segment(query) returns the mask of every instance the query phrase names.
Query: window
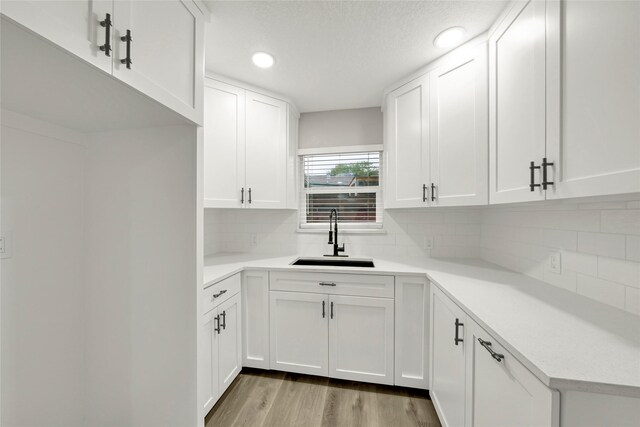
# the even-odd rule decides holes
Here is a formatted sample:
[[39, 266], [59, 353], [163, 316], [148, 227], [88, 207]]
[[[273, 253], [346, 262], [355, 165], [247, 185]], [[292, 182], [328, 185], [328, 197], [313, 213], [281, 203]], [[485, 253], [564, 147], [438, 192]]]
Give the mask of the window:
[[329, 216], [332, 209], [337, 209], [341, 229], [369, 229], [382, 227], [381, 168], [381, 152], [366, 152], [311, 155], [301, 156], [302, 188], [300, 217], [300, 228], [307, 229], [324, 229], [328, 227]]

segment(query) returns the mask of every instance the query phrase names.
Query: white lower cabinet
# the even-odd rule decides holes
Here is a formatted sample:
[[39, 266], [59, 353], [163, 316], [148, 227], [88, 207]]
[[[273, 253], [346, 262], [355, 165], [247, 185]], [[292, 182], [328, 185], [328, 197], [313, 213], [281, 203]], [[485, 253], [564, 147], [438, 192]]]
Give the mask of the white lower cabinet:
[[429, 315], [430, 293], [429, 281], [423, 276], [397, 276], [395, 280], [395, 348], [394, 359], [395, 365], [394, 374], [395, 378], [394, 384], [400, 386], [429, 389], [429, 328], [430, 320]]
[[559, 393], [548, 388], [533, 374], [472, 319], [436, 286], [432, 286], [431, 371], [430, 395], [443, 427], [508, 427], [513, 426], [554, 427], [559, 425]]
[[[338, 280], [328, 281], [326, 275], [297, 273], [286, 277], [273, 271], [270, 275], [270, 365], [271, 369], [360, 381], [387, 384], [394, 384], [394, 300], [390, 298], [329, 294], [333, 290], [344, 293], [355, 283], [366, 284], [365, 277], [370, 277], [372, 283], [393, 281], [393, 276], [368, 276], [354, 275], [354, 280], [336, 276]], [[289, 289], [308, 289], [312, 282], [321, 293], [273, 290], [285, 287]], [[374, 285], [371, 292], [377, 292]], [[325, 285], [317, 285], [318, 281]], [[358, 292], [363, 290], [358, 286]]]
[[466, 314], [443, 293], [433, 285], [431, 293], [431, 344], [430, 395], [441, 422], [446, 427], [462, 427], [465, 423], [465, 355], [467, 344], [464, 340], [464, 325], [466, 321]]
[[270, 369], [269, 346], [269, 271], [252, 271], [242, 272], [242, 322], [243, 330], [242, 334], [243, 366], [255, 368]]
[[559, 413], [559, 393], [548, 388], [479, 326], [469, 318], [466, 337], [469, 353], [467, 359], [468, 405], [467, 403], [468, 426], [479, 427], [524, 426], [549, 427], [558, 425]]
[[328, 296], [322, 294], [270, 291], [270, 350], [271, 368], [286, 371], [323, 376], [328, 376]]
[[394, 303], [393, 299], [332, 295], [329, 298], [329, 376], [333, 378], [346, 379], [384, 384], [393, 384], [394, 350]]
[[[241, 339], [242, 323], [242, 303], [238, 285], [239, 277], [235, 275], [209, 288], [214, 292], [211, 296], [212, 300], [221, 299], [203, 317], [201, 329], [199, 382], [199, 400], [204, 416], [208, 413], [219, 398], [238, 375], [242, 367], [242, 343]], [[205, 302], [207, 307], [211, 307], [208, 298]], [[205, 290], [206, 296], [210, 293]]]

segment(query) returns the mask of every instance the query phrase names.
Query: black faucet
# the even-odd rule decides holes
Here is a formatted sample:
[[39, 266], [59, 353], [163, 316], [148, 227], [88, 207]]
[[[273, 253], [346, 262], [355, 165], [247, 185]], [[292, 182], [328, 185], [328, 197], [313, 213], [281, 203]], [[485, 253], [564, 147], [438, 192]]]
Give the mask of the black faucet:
[[[345, 251], [345, 246], [344, 242], [341, 247], [338, 244], [338, 214], [336, 209], [332, 209], [330, 213], [329, 224], [329, 239], [328, 244], [333, 245], [333, 255], [324, 255], [327, 256], [336, 256], [334, 257], [343, 256], [348, 256], [346, 255], [339, 255], [339, 253]], [[332, 224], [332, 219], [334, 228], [332, 232], [331, 228]], [[334, 239], [334, 234], [335, 236], [335, 242]]]

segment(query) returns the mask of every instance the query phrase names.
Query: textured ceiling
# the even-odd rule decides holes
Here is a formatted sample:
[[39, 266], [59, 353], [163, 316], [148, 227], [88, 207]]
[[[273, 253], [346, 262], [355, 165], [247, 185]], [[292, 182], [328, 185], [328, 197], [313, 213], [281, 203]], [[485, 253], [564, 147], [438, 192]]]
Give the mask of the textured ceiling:
[[[447, 52], [432, 45], [434, 38], [441, 31], [452, 26], [464, 26], [467, 30], [467, 40], [487, 30], [506, 6], [506, 1], [419, 1], [415, 2], [395, 1], [374, 2], [364, 1], [230, 1], [207, 1], [213, 15], [206, 34], [206, 66], [207, 70], [282, 94], [292, 99], [302, 112], [380, 106], [382, 89]], [[276, 64], [270, 69], [259, 69], [252, 64], [251, 55], [257, 51], [267, 51], [276, 57]]]

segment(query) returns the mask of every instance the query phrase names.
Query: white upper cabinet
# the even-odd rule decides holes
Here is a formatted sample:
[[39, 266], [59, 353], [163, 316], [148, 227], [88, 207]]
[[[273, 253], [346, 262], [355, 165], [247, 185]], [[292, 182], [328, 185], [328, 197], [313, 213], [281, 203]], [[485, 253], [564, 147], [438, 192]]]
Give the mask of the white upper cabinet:
[[252, 208], [275, 209], [296, 208], [295, 173], [298, 116], [293, 107], [284, 101], [212, 79], [207, 78], [205, 84], [204, 169], [204, 206], [208, 208]]
[[154, 99], [197, 123], [202, 123], [203, 65], [203, 23], [200, 17], [201, 13], [191, 0], [167, 0], [163, 1], [114, 1], [114, 12], [116, 19], [114, 23], [114, 75]]
[[640, 1], [587, 2], [563, 1], [547, 3], [547, 47], [548, 53], [547, 84], [547, 158], [555, 165], [549, 171], [549, 179], [555, 184], [547, 189], [546, 198], [562, 198], [636, 192], [640, 191]]
[[[489, 78], [490, 96], [489, 108], [490, 150], [490, 203], [533, 201], [545, 199], [541, 186], [530, 187], [531, 182], [540, 184], [540, 164], [545, 156], [545, 3], [541, 1], [515, 2], [509, 12], [496, 28], [489, 40]], [[532, 161], [537, 168], [529, 169]]]
[[425, 75], [408, 83], [388, 94], [386, 99], [385, 118], [385, 148], [386, 153], [385, 180], [385, 208], [401, 208], [425, 206], [427, 201], [426, 188], [430, 179], [429, 166], [429, 76]]
[[484, 43], [474, 48], [470, 53], [454, 56], [430, 73], [430, 135], [431, 160], [430, 201], [432, 205], [443, 206], [473, 205], [487, 204], [488, 168], [487, 91], [487, 47]]
[[2, 1], [0, 6], [3, 14], [55, 44], [110, 74], [196, 124], [202, 124], [203, 114], [204, 42], [204, 16], [192, 0], [139, 1], [133, 0], [104, 1], [77, 0], [73, 1]]
[[204, 119], [204, 207], [238, 208], [243, 206], [242, 194], [245, 180], [245, 90], [211, 79], [206, 79], [205, 86], [204, 108], [206, 113]]
[[8, 17], [84, 60], [100, 68], [106, 72], [111, 73], [112, 67], [113, 26], [107, 26], [108, 22], [113, 23], [113, 0], [103, 0], [35, 1], [15, 1], [0, 1], [0, 10]]
[[287, 202], [287, 104], [283, 101], [253, 92], [246, 91], [246, 180], [247, 202], [248, 207], [257, 208], [270, 208], [279, 209], [286, 208]]

